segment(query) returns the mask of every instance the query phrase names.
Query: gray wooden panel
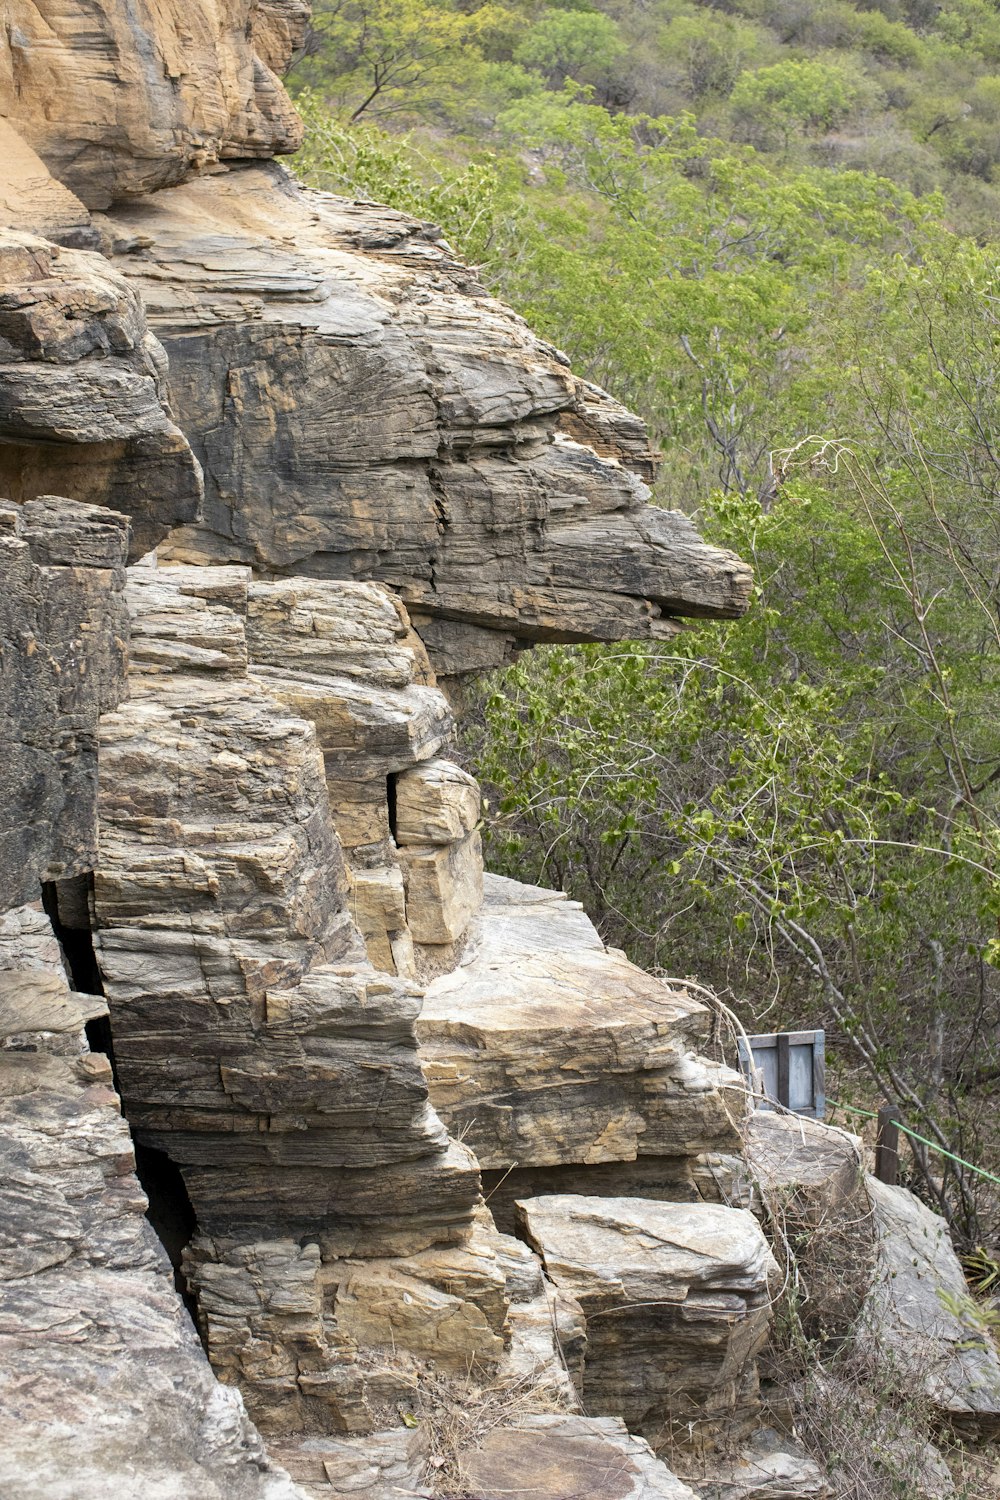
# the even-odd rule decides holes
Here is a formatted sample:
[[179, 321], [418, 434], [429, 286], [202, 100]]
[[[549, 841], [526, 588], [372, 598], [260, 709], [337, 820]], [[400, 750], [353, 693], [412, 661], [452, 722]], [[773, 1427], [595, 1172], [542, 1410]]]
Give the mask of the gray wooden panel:
[[[753, 1068], [762, 1075], [764, 1098], [757, 1105], [761, 1108], [771, 1108], [775, 1102], [797, 1113], [820, 1119], [825, 1116], [825, 1034], [822, 1030], [764, 1034], [748, 1037]], [[748, 1077], [752, 1068], [742, 1041], [739, 1048], [741, 1068]]]

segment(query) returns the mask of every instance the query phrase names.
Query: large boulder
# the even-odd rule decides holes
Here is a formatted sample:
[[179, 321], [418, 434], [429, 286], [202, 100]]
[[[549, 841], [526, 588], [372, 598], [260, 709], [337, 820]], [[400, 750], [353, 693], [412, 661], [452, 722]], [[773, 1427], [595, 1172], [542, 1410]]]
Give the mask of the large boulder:
[[[640, 1155], [674, 1160], [674, 1180], [688, 1182], [692, 1161], [702, 1151], [738, 1151], [745, 1094], [739, 1079], [714, 1069], [695, 1054], [707, 1036], [711, 1016], [700, 1002], [652, 977], [604, 945], [582, 908], [561, 894], [488, 875], [479, 943], [463, 963], [428, 986], [416, 1027], [432, 1100], [451, 1130], [467, 1140], [484, 1168], [508, 1176], [505, 1192], [531, 1179], [517, 1174], [541, 1165], [569, 1173], [573, 1165], [630, 1162]], [[545, 1190], [572, 1192], [576, 1187], [566, 1180]]]
[[980, 1324], [945, 1221], [901, 1186], [889, 1186], [869, 1176], [867, 1184], [873, 1207], [878, 1239], [878, 1262], [874, 1281], [861, 1314], [860, 1332], [873, 1340], [894, 1369], [900, 1387], [920, 1392], [942, 1417], [962, 1433], [973, 1437], [1000, 1433], [1000, 1359], [990, 1337]]
[[84, 7], [53, 0], [9, 0], [5, 8], [6, 45], [0, 52], [0, 111], [59, 179], [92, 210], [154, 190], [225, 158], [267, 157], [297, 148], [302, 126], [273, 70], [285, 67], [306, 23], [308, 6], [291, 0], [97, 0]]
[[778, 1270], [759, 1225], [747, 1211], [712, 1205], [681, 1205], [622, 1198], [587, 1198], [568, 1195], [538, 1198], [519, 1205], [523, 1235], [541, 1257], [546, 1274], [559, 1293], [565, 1291], [578, 1301], [586, 1320], [587, 1342], [581, 1380], [584, 1409], [597, 1415], [623, 1416], [630, 1430], [644, 1435], [655, 1447], [711, 1441], [755, 1412], [757, 1404], [756, 1354], [766, 1338], [771, 1316], [771, 1291]]
[[54, 493], [127, 513], [132, 525], [132, 556], [139, 555], [163, 538], [170, 526], [195, 518], [202, 494], [201, 474], [187, 441], [172, 418], [165, 395], [165, 353], [148, 330], [140, 296], [102, 255], [57, 246], [31, 233], [0, 229], [0, 495], [23, 504]]

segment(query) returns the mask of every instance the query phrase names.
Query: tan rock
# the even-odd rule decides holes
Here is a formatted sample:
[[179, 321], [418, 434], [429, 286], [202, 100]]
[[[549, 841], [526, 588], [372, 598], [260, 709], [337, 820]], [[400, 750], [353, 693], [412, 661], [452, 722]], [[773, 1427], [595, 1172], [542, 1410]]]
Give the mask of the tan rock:
[[483, 867], [481, 838], [477, 830], [454, 842], [422, 848], [405, 846], [400, 849], [399, 857], [405, 879], [407, 924], [416, 943], [430, 945], [455, 943], [463, 935], [482, 904], [483, 894]]
[[527, 1500], [576, 1500], [584, 1495], [590, 1500], [697, 1500], [695, 1493], [658, 1460], [646, 1442], [628, 1432], [624, 1423], [615, 1418], [594, 1416], [528, 1415], [511, 1427], [499, 1427], [488, 1433], [480, 1448], [462, 1457], [468, 1485], [478, 1500], [508, 1500], [513, 1493]]
[[444, 845], [457, 842], [473, 832], [479, 822], [481, 799], [478, 784], [470, 774], [450, 761], [436, 757], [398, 775], [395, 780], [395, 804], [394, 837], [399, 846]]
[[415, 1497], [431, 1497], [432, 1491], [421, 1483], [430, 1454], [429, 1431], [425, 1423], [414, 1429], [402, 1426], [357, 1437], [307, 1437], [291, 1442], [287, 1440], [269, 1443], [269, 1450], [314, 1500], [332, 1500], [339, 1496], [351, 1496], [353, 1500], [399, 1500], [400, 1495]]
[[747, 1211], [716, 1206], [654, 1203], [633, 1199], [556, 1196], [529, 1200], [519, 1206], [523, 1233], [541, 1256], [548, 1279], [577, 1299], [587, 1323], [587, 1341], [581, 1395], [587, 1412], [623, 1416], [631, 1431], [642, 1433], [655, 1446], [703, 1442], [756, 1408], [757, 1383], [754, 1356], [766, 1338], [770, 1317], [770, 1284], [777, 1279], [777, 1268], [758, 1223]]
[[752, 1208], [759, 1204], [759, 1197], [750, 1189], [745, 1159], [732, 1154], [715, 1152], [695, 1155], [639, 1156], [633, 1160], [545, 1165], [483, 1170], [482, 1178], [483, 1192], [497, 1226], [506, 1233], [514, 1233], [517, 1200], [555, 1194], [616, 1197], [621, 1196], [668, 1202], [690, 1203], [705, 1202]]
[[301, 27], [300, 7], [247, 0], [168, 0], [163, 5], [147, 0], [126, 7], [117, 0], [99, 0], [85, 12], [50, 0], [10, 0], [7, 17], [9, 44], [0, 55], [0, 110], [56, 176], [92, 209], [152, 191], [226, 157], [262, 157], [297, 149], [302, 127], [271, 67], [253, 48], [256, 41], [272, 63], [282, 64]]
[[485, 1169], [630, 1161], [640, 1155], [684, 1157], [711, 1149], [739, 1150], [738, 1122], [746, 1098], [740, 1083], [706, 1066], [691, 1050], [707, 1035], [708, 1013], [700, 1003], [650, 977], [620, 955], [608, 952], [579, 906], [558, 894], [488, 875], [480, 941], [468, 961], [429, 984], [417, 1026], [432, 1101], [451, 1131], [469, 1142]]
[[100, 237], [87, 210], [77, 197], [52, 176], [41, 159], [15, 131], [8, 120], [0, 117], [0, 151], [4, 165], [3, 177], [0, 181], [0, 226], [27, 231], [62, 245], [90, 249], [100, 248]]
[[202, 497], [201, 475], [188, 443], [169, 413], [165, 395], [163, 350], [147, 329], [141, 301], [123, 277], [101, 256], [56, 246], [32, 234], [0, 229], [0, 493], [22, 503], [55, 494], [125, 512], [132, 520], [133, 556], [146, 551], [174, 524], [194, 518]]

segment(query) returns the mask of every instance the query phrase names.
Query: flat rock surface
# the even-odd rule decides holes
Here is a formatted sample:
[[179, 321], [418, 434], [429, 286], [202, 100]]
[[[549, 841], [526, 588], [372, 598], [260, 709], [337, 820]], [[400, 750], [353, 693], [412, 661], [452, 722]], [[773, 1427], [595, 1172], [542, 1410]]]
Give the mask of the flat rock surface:
[[416, 1027], [433, 1103], [452, 1131], [463, 1134], [485, 1168], [504, 1170], [512, 1166], [630, 1161], [640, 1154], [686, 1157], [708, 1150], [738, 1149], [743, 1089], [695, 1056], [693, 1050], [707, 1035], [709, 1016], [703, 1004], [646, 974], [618, 953], [608, 951], [580, 906], [559, 894], [488, 875], [479, 942], [468, 961], [429, 985]]
[[464, 1463], [470, 1493], [478, 1500], [509, 1500], [513, 1494], [521, 1500], [668, 1500], [697, 1500], [696, 1493], [674, 1476], [654, 1454], [646, 1442], [628, 1432], [623, 1422], [612, 1418], [551, 1415], [526, 1416], [516, 1427], [495, 1429]]

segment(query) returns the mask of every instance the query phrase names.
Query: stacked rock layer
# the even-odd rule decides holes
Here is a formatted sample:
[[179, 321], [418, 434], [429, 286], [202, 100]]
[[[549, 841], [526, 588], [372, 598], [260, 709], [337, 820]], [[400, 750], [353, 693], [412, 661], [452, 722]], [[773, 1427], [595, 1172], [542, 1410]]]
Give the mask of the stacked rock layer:
[[[0, 876], [17, 941], [50, 954], [45, 994], [21, 957], [10, 964], [7, 1080], [23, 1188], [46, 1208], [14, 1272], [53, 1316], [27, 1310], [16, 1359], [29, 1372], [52, 1345], [60, 1408], [90, 1432], [86, 1477], [74, 1482], [55, 1449], [39, 1493], [89, 1495], [122, 1486], [123, 1445], [150, 1458], [127, 1494], [145, 1493], [157, 1463], [164, 1496], [193, 1488], [173, 1454], [186, 1406], [201, 1403], [199, 1494], [294, 1495], [291, 1482], [264, 1457], [237, 1396], [213, 1385], [138, 1209], [141, 1204], [111, 1078], [144, 1158], [180, 1170], [173, 1190], [198, 1223], [179, 1269], [210, 1360], [312, 1494], [428, 1486], [402, 1415], [426, 1399], [427, 1382], [468, 1380], [469, 1369], [544, 1392], [562, 1415], [524, 1419], [496, 1449], [496, 1474], [519, 1475], [551, 1451], [572, 1465], [607, 1461], [639, 1497], [685, 1492], [619, 1418], [658, 1443], [674, 1409], [710, 1433], [751, 1416], [771, 1265], [755, 1221], [721, 1202], [735, 1175], [744, 1099], [735, 1078], [698, 1056], [708, 1028], [704, 1007], [606, 950], [581, 910], [555, 893], [483, 877], [479, 788], [451, 756], [452, 712], [437, 680], [483, 670], [533, 641], [668, 639], [683, 617], [733, 618], [747, 605], [751, 575], [733, 555], [705, 545], [686, 516], [650, 504], [653, 458], [640, 423], [487, 295], [430, 226], [369, 205], [306, 192], [270, 158], [297, 145], [300, 127], [277, 77], [303, 35], [301, 0], [197, 0], [194, 5], [15, 0], [0, 68], [0, 135], [8, 179], [0, 196], [0, 698], [15, 729], [0, 782]], [[105, 1000], [80, 1004], [56, 983], [48, 927]], [[121, 1395], [155, 1346], [163, 1374], [139, 1403]], [[75, 1329], [84, 1297], [132, 1310], [112, 1337], [103, 1310]], [[97, 1357], [109, 1360], [111, 1403], [79, 1394]], [[80, 1051], [88, 1016], [114, 1063]], [[488, 1172], [502, 1230], [483, 1204], [481, 1170]], [[91, 1154], [74, 1203], [68, 1176]], [[650, 1325], [641, 1305], [653, 1299], [669, 1310]], [[62, 1264], [84, 1269], [73, 1300]], [[69, 1123], [59, 1151], [37, 1145]]]

